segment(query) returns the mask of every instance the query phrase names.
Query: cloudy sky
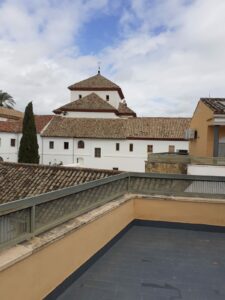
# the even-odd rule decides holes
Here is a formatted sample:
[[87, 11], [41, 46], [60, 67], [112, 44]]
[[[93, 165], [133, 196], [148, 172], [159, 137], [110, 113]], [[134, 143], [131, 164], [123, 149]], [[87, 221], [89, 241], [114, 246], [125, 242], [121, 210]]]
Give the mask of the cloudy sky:
[[191, 116], [199, 97], [225, 97], [225, 0], [62, 0], [0, 0], [0, 89], [8, 92], [16, 99], [16, 109], [23, 110], [26, 104], [32, 100], [34, 104], [35, 113], [50, 113], [55, 108], [69, 102], [69, 92], [67, 86], [97, 73], [97, 63], [101, 60], [101, 73], [121, 86], [125, 95], [127, 102], [140, 116]]

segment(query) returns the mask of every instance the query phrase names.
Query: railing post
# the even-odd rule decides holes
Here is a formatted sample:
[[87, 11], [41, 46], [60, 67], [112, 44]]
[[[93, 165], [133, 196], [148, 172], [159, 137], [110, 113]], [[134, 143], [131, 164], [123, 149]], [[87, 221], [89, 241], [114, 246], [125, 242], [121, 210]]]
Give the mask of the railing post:
[[130, 173], [128, 173], [127, 181], [128, 179], [127, 184], [127, 191], [129, 194], [130, 190]]
[[31, 208], [30, 217], [30, 232], [33, 233], [35, 232], [35, 206], [34, 204]]

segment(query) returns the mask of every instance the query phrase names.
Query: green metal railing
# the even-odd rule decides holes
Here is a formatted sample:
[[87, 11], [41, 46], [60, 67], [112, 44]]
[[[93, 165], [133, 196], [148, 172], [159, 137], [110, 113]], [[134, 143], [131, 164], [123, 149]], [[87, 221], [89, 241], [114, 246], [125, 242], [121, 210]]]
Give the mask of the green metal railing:
[[54, 227], [70, 219], [80, 215], [128, 193], [132, 194], [151, 195], [165, 195], [193, 197], [199, 197], [214, 198], [225, 199], [225, 177], [219, 177], [194, 176], [182, 175], [157, 174], [135, 173], [123, 173], [121, 174], [112, 176], [102, 179], [86, 183], [76, 186], [47, 193], [37, 196], [23, 199], [7, 203], [0, 205], [0, 249], [8, 247], [29, 239], [34, 236]]

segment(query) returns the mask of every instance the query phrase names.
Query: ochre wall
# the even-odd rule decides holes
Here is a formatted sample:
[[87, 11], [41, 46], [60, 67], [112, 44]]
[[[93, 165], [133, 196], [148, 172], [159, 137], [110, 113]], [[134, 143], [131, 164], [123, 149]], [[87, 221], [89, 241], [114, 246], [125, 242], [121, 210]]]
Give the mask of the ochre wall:
[[211, 119], [213, 117], [213, 113], [203, 102], [199, 101], [199, 102], [194, 113], [191, 121], [190, 128], [197, 130], [197, 139], [191, 140], [190, 139], [189, 146], [189, 151], [190, 155], [194, 156], [207, 157], [212, 157], [213, 155], [213, 127], [208, 126], [207, 120]]
[[48, 294], [66, 278], [84, 263], [116, 235], [134, 219], [165, 221], [218, 225], [225, 226], [225, 203], [217, 203], [216, 200], [209, 202], [205, 201], [201, 202], [179, 199], [175, 200], [170, 198], [164, 199], [148, 198], [136, 198], [129, 201], [89, 223], [66, 235], [61, 239], [50, 244], [29, 256], [0, 272], [0, 299], [9, 300], [32, 300], [41, 299]]
[[225, 226], [225, 203], [202, 202], [182, 200], [177, 201], [168, 199], [163, 200], [157, 199], [146, 199], [136, 199], [134, 205], [135, 211], [135, 215], [137, 219], [146, 220], [165, 221], [186, 223], [195, 224], [203, 224], [212, 225]]
[[129, 201], [108, 213], [90, 223], [83, 226], [59, 240], [51, 244], [21, 261], [6, 269], [0, 273], [0, 299], [5, 300], [40, 300], [56, 287], [66, 278], [90, 258], [134, 219], [133, 201]]

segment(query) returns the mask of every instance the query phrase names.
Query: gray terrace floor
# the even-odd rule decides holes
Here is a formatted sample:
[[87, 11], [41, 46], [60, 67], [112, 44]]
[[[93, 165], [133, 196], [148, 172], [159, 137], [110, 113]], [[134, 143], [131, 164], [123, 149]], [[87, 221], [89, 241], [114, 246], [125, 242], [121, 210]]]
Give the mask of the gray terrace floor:
[[207, 232], [178, 229], [170, 229], [140, 226], [134, 226], [120, 239], [95, 263], [64, 292], [56, 299], [65, 300], [73, 299], [86, 300], [147, 300], [151, 299], [155, 300], [173, 300], [177, 299], [198, 300], [208, 300], [225, 299], [225, 234], [221, 233]]

